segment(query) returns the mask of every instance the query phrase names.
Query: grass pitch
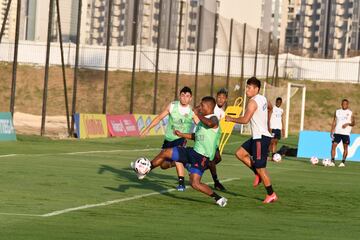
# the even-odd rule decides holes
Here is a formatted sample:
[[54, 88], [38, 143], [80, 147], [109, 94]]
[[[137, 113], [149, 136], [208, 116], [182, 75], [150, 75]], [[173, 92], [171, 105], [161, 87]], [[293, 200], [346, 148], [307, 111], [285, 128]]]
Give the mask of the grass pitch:
[[[360, 239], [360, 193], [358, 184], [360, 180], [360, 163], [349, 162], [345, 168], [331, 168], [311, 165], [308, 160], [286, 158], [280, 163], [267, 163], [274, 189], [279, 197], [279, 201], [273, 204], [265, 205], [261, 203], [266, 194], [262, 185], [255, 189], [252, 186], [253, 174], [241, 163], [235, 159], [233, 152], [247, 138], [239, 136], [233, 136], [226, 147], [222, 162], [218, 166], [218, 173], [228, 191], [220, 193], [229, 199], [228, 204], [224, 209], [215, 205], [212, 199], [189, 188], [184, 193], [173, 190], [177, 183], [175, 169], [166, 170], [156, 169], [140, 182], [129, 167], [129, 163], [141, 155], [151, 158], [157, 154], [163, 137], [105, 139], [80, 141], [76, 140], [53, 140], [37, 137], [20, 136], [17, 142], [0, 142], [0, 192], [0, 239], [157, 239], [306, 239]], [[295, 146], [297, 141], [295, 136], [281, 143]], [[204, 182], [213, 182], [210, 175], [207, 171], [204, 175]]]

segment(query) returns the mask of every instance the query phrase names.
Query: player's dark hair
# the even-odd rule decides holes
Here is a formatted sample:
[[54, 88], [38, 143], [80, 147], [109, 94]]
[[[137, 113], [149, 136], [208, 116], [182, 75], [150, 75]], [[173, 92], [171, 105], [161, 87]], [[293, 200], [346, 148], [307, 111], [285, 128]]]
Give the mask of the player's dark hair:
[[282, 99], [283, 98], [279, 97], [275, 99], [277, 100], [276, 101], [280, 100], [282, 103]]
[[183, 87], [180, 91], [180, 95], [182, 93], [190, 93], [191, 96], [192, 94], [192, 90], [188, 87], [187, 86]]
[[348, 102], [349, 103], [348, 99], [343, 99], [342, 102]]
[[259, 81], [256, 77], [252, 77], [247, 80], [247, 85], [252, 85], [258, 87], [260, 91], [261, 85], [260, 79]]
[[203, 97], [202, 100], [204, 102], [211, 104], [213, 108], [215, 107], [216, 103], [215, 98], [211, 96], [205, 96], [207, 97]]
[[217, 92], [217, 96], [221, 94], [224, 94], [227, 98], [228, 96], [228, 90], [226, 88], [222, 88], [218, 90], [220, 91]]

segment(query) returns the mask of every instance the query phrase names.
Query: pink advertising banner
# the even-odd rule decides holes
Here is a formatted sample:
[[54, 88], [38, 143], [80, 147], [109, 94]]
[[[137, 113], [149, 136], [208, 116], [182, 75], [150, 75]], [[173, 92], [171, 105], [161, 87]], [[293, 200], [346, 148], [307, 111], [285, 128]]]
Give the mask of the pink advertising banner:
[[108, 130], [110, 134], [110, 136], [116, 136], [120, 137], [125, 136], [139, 136], [139, 132], [136, 120], [134, 116], [135, 115], [128, 114], [124, 115], [107, 115], [107, 120]]

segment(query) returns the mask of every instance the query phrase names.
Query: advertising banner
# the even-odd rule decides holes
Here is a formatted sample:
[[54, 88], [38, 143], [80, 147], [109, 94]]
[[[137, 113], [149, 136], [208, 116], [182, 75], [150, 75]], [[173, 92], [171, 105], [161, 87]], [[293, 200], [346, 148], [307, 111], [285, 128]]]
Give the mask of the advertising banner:
[[[146, 126], [150, 125], [151, 121], [158, 115], [137, 114], [134, 114], [137, 124], [139, 132], [141, 132]], [[165, 133], [166, 126], [168, 122], [168, 117], [167, 117], [162, 120], [162, 121], [153, 128], [150, 130], [149, 135], [164, 135]]]
[[[314, 156], [320, 159], [327, 158], [331, 159], [331, 150], [332, 140], [330, 136], [330, 132], [308, 131], [301, 131], [299, 136], [298, 151], [298, 157], [309, 158]], [[350, 143], [348, 147], [348, 153], [347, 160], [352, 161], [360, 161], [360, 134], [350, 134]], [[335, 159], [341, 161], [344, 150], [342, 142], [337, 145]]]
[[86, 138], [104, 138], [108, 137], [108, 130], [107, 126], [106, 115], [102, 114], [79, 114], [79, 127], [77, 131], [78, 133], [79, 131], [79, 138], [83, 139]]
[[108, 129], [110, 136], [122, 137], [123, 136], [139, 136], [139, 132], [136, 120], [134, 116], [135, 115], [128, 114], [124, 115], [107, 115], [107, 123]]
[[12, 116], [10, 112], [0, 112], [0, 141], [16, 141], [16, 136], [15, 129], [13, 125]]

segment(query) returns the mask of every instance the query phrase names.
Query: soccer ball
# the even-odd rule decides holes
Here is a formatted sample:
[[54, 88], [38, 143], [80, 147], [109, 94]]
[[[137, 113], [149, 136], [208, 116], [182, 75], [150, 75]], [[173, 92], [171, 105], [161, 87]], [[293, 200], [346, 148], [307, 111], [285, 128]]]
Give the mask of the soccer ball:
[[329, 160], [331, 159], [326, 158], [322, 160], [322, 165], [326, 167], [330, 166], [331, 161]]
[[134, 163], [134, 168], [135, 172], [136, 172], [142, 175], [146, 175], [151, 169], [151, 162], [145, 157], [139, 157]]
[[273, 161], [278, 162], [280, 162], [282, 159], [281, 155], [279, 153], [275, 153], [273, 156]]
[[319, 159], [316, 157], [314, 156], [310, 158], [310, 160], [311, 164], [315, 165], [319, 163]]
[[330, 167], [335, 167], [335, 163], [331, 161], [330, 161], [328, 165]]

